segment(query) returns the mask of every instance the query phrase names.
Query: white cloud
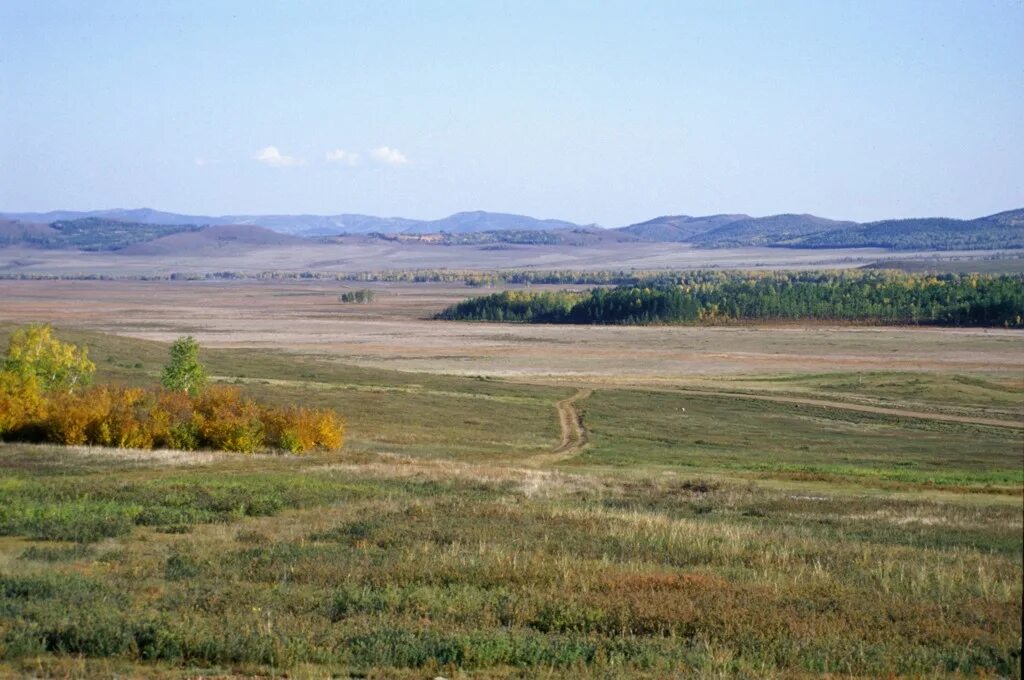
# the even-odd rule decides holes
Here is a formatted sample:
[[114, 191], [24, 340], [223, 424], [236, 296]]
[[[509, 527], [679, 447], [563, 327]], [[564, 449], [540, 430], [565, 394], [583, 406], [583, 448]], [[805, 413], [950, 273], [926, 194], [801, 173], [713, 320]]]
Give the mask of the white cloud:
[[325, 155], [325, 161], [332, 163], [337, 163], [354, 166], [359, 162], [359, 154], [354, 152], [349, 152], [339, 148], [328, 152]]
[[409, 163], [409, 159], [401, 152], [397, 149], [386, 146], [381, 146], [371, 151], [370, 155], [379, 162], [391, 165], [403, 165]]
[[287, 167], [296, 166], [304, 164], [303, 160], [298, 158], [282, 154], [276, 146], [271, 145], [263, 148], [258, 151], [254, 157], [254, 159], [269, 166], [276, 167]]

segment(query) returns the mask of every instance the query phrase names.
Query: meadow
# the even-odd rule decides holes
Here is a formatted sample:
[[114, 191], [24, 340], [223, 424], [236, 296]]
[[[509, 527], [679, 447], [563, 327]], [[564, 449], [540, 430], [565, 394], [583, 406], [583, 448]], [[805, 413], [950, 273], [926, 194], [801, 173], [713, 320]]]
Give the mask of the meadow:
[[[337, 409], [347, 420], [343, 452], [288, 456], [0, 444], [0, 668], [5, 674], [67, 677], [128, 676], [448, 677], [662, 677], [961, 676], [1020, 677], [1024, 510], [1024, 351], [1017, 331], [864, 329], [829, 326], [736, 328], [538, 328], [428, 321], [429, 314], [466, 295], [464, 287], [380, 286], [371, 305], [342, 305], [338, 288], [322, 284], [226, 285], [83, 283], [77, 300], [56, 282], [12, 282], [0, 311], [0, 344], [26, 318], [54, 322], [60, 338], [88, 346], [100, 381], [140, 386], [154, 384], [175, 334], [195, 333], [210, 377], [265, 402]], [[565, 447], [565, 409], [584, 429]], [[260, 317], [241, 323], [254, 300], [265, 304]]]

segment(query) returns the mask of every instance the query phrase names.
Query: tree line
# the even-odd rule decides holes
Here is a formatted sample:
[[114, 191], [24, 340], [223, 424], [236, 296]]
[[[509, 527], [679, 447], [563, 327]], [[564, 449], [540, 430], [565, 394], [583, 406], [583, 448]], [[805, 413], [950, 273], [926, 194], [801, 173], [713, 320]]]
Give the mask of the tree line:
[[966, 274], [918, 275], [889, 272], [761, 272], [739, 273], [707, 271], [660, 276], [639, 284], [594, 289], [584, 292], [551, 292], [509, 291], [465, 300], [438, 313], [437, 319], [542, 323], [599, 324], [709, 324], [750, 321], [805, 320], [885, 324], [1024, 327], [1024, 275], [990, 275]]
[[0, 272], [0, 280], [101, 280], [105, 281], [126, 280], [157, 281], [232, 281], [238, 280], [277, 281], [303, 280], [376, 283], [460, 283], [470, 287], [488, 287], [500, 285], [624, 285], [656, 280], [666, 276], [681, 275], [683, 272], [662, 270], [612, 270], [590, 271], [560, 270], [516, 270], [494, 271], [433, 269], [389, 270], [354, 272], [305, 271], [279, 271], [275, 270], [259, 272], [223, 271], [207, 272], [178, 272], [147, 274], [122, 274], [76, 273], [61, 274], [26, 272]]

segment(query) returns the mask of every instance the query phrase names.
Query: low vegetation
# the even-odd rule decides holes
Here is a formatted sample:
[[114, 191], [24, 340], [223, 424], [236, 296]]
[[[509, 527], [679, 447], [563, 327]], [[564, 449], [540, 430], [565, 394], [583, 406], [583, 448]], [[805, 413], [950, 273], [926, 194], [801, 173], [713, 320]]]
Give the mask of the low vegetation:
[[14, 447], [0, 449], [0, 559], [0, 657], [11, 672], [56, 675], [80, 674], [189, 676], [211, 674], [367, 677], [631, 677], [852, 675], [864, 677], [962, 675], [1020, 677], [1020, 513], [1016, 504], [920, 498], [887, 500], [853, 495], [821, 484], [772, 491], [742, 482], [650, 473], [576, 476], [373, 456], [345, 459], [255, 458], [243, 469], [227, 457], [196, 465], [172, 460], [122, 460], [69, 450]]
[[676, 277], [665, 276], [643, 285], [597, 288], [586, 293], [574, 292], [537, 293], [513, 291], [469, 299], [438, 313], [438, 319], [592, 324], [597, 323], [641, 324], [652, 323], [725, 323], [737, 321], [806, 320], [890, 324], [915, 324], [1024, 327], [1024, 275], [965, 275], [949, 274], [930, 276], [865, 271], [834, 273], [785, 272], [781, 273], [744, 273], [700, 272]]
[[[724, 376], [707, 389], [828, 397], [833, 406], [790, 404], [675, 389], [600, 385], [576, 402], [589, 436], [586, 447], [548, 469], [537, 468], [559, 442], [556, 404], [576, 393], [571, 387], [355, 367], [325, 357], [264, 350], [202, 349], [208, 396], [229, 386], [265, 404], [297, 404], [349, 414], [346, 451], [295, 456], [237, 456], [210, 452], [128, 451], [9, 442], [0, 446], [0, 675], [133, 677], [260, 676], [401, 678], [648, 677], [1021, 677], [1022, 540], [1021, 428], [929, 421], [931, 413], [1020, 419], [1021, 388], [1013, 376], [945, 375], [937, 371]], [[166, 373], [168, 345], [83, 331], [62, 331], [61, 336], [90, 347], [94, 383], [146, 389]], [[897, 417], [842, 409], [842, 403], [913, 407], [921, 413]], [[193, 400], [182, 386], [175, 398]]]

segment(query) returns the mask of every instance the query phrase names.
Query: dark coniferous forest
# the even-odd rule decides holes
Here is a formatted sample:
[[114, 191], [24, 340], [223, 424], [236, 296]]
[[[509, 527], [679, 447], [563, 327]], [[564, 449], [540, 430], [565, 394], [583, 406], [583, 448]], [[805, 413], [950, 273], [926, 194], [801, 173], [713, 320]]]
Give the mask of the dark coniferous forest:
[[655, 279], [644, 284], [592, 289], [586, 292], [529, 292], [511, 291], [468, 299], [437, 314], [439, 319], [543, 323], [602, 324], [708, 324], [753, 321], [813, 320], [893, 325], [903, 324], [1024, 327], [1024, 275], [989, 276], [973, 274], [914, 275], [889, 272], [760, 272], [745, 273], [697, 272]]

